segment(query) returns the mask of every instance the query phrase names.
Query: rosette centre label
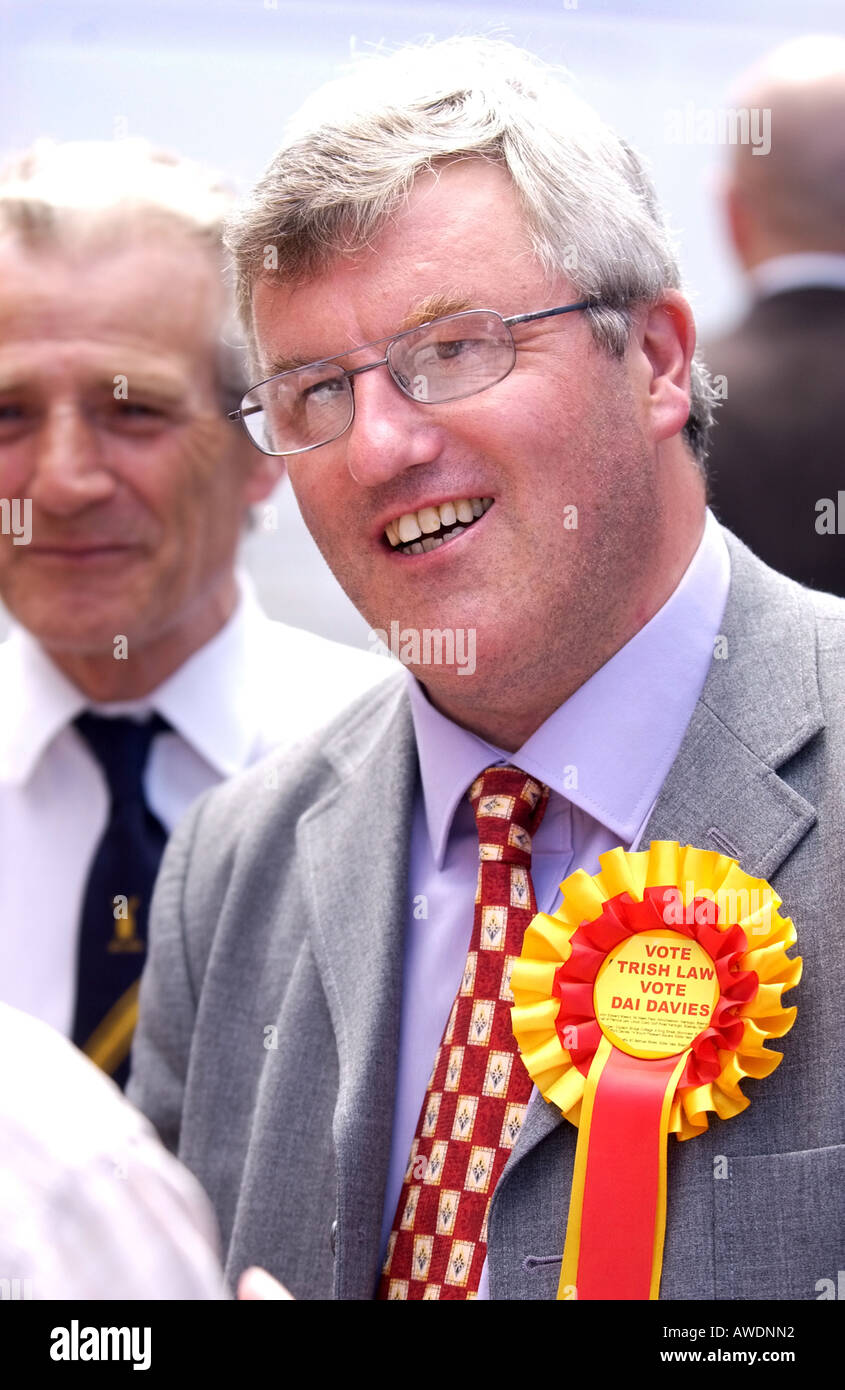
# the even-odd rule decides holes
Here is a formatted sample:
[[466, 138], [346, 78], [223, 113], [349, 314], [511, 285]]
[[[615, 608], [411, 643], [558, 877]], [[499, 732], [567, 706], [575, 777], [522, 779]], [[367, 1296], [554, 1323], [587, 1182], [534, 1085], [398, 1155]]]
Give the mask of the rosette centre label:
[[668, 929], [637, 933], [616, 945], [609, 953], [597, 973], [594, 989], [594, 1004], [597, 1021], [608, 1040], [626, 1054], [643, 1058], [669, 1057], [683, 1051], [709, 1023], [720, 993], [715, 964], [703, 947], [685, 935]]

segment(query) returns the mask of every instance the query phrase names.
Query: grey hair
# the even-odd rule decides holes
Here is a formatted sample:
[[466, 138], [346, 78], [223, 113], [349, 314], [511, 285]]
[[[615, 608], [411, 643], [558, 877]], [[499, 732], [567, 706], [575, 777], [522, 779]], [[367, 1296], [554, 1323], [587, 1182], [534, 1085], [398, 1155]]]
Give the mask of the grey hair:
[[[676, 252], [641, 159], [545, 63], [501, 39], [464, 36], [365, 57], [353, 72], [317, 90], [289, 123], [283, 144], [253, 190], [228, 219], [224, 241], [233, 255], [238, 308], [251, 341], [250, 299], [257, 279], [292, 281], [311, 278], [337, 257], [364, 249], [402, 205], [416, 177], [454, 158], [480, 157], [503, 165], [513, 182], [539, 264], [548, 276], [566, 275], [578, 296], [598, 301], [587, 313], [595, 342], [613, 356], [623, 357], [630, 337], [632, 305], [657, 302], [666, 288], [681, 288]], [[702, 472], [715, 401], [706, 368], [696, 358], [691, 369], [691, 408], [684, 435]]]
[[215, 366], [218, 399], [223, 412], [234, 409], [239, 403], [247, 384], [247, 357], [238, 323], [230, 267], [224, 262], [223, 227], [232, 202], [232, 193], [217, 173], [193, 161], [159, 149], [144, 139], [135, 137], [110, 141], [57, 141], [42, 139], [8, 160], [0, 170], [0, 236], [9, 235], [35, 250], [86, 244], [132, 230], [161, 235], [179, 232], [195, 239], [219, 268], [224, 282], [224, 307]]

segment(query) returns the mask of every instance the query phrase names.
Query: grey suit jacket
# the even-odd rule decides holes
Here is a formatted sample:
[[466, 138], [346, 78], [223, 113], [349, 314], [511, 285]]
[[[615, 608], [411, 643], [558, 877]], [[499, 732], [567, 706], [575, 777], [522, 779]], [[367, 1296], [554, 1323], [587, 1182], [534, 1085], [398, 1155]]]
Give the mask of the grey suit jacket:
[[[291, 755], [271, 758], [203, 798], [171, 840], [155, 896], [150, 957], [142, 988], [129, 1094], [208, 1190], [221, 1224], [230, 1279], [252, 1262], [264, 1266], [301, 1298], [369, 1299], [378, 1283], [380, 1234], [394, 1103], [411, 813], [418, 771], [407, 695], [401, 675], [363, 698], [322, 734]], [[714, 660], [676, 760], [654, 808], [644, 839], [671, 838], [735, 855], [746, 872], [770, 879], [797, 927], [805, 977], [786, 1002], [798, 1004], [797, 1023], [780, 1045], [784, 1060], [769, 1079], [743, 1083], [751, 1104], [744, 1113], [683, 1144], [670, 1136], [668, 1217], [661, 1298], [813, 1299], [844, 1263], [840, 1213], [843, 1173], [841, 1028], [845, 923], [845, 602], [809, 591], [770, 571], [728, 532], [733, 576], [723, 627], [727, 653]], [[577, 1131], [536, 1093], [491, 1205], [488, 1250], [491, 1298], [551, 1299], [556, 1295]]]

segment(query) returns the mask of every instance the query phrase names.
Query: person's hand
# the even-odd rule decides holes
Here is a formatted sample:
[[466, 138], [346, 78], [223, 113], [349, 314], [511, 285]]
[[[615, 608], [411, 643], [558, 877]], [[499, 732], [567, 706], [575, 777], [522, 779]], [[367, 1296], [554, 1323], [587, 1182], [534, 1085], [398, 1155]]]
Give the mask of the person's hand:
[[238, 1282], [237, 1293], [237, 1300], [293, 1300], [293, 1295], [277, 1280], [262, 1268], [255, 1266], [247, 1269], [242, 1273]]

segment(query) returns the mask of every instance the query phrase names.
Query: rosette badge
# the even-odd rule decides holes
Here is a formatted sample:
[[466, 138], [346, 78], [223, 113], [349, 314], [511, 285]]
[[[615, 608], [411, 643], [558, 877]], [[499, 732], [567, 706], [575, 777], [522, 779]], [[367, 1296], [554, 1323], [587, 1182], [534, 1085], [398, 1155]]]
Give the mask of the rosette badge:
[[797, 1010], [783, 1006], [781, 994], [798, 983], [803, 963], [785, 953], [796, 941], [796, 931], [770, 884], [743, 872], [734, 858], [670, 841], [654, 841], [647, 851], [627, 852], [619, 847], [601, 856], [602, 872], [592, 877], [579, 869], [562, 883], [563, 902], [556, 915], [537, 914], [528, 929], [512, 975], [514, 1032], [527, 1070], [541, 1093], [579, 1127], [559, 1298], [649, 1299], [658, 1297], [666, 1217], [666, 1144], [670, 1131], [684, 1141], [708, 1129], [707, 1111], [729, 1120], [751, 1103], [739, 1087], [746, 1078], [763, 1079], [779, 1065], [781, 1054], [763, 1045], [789, 1031]]

